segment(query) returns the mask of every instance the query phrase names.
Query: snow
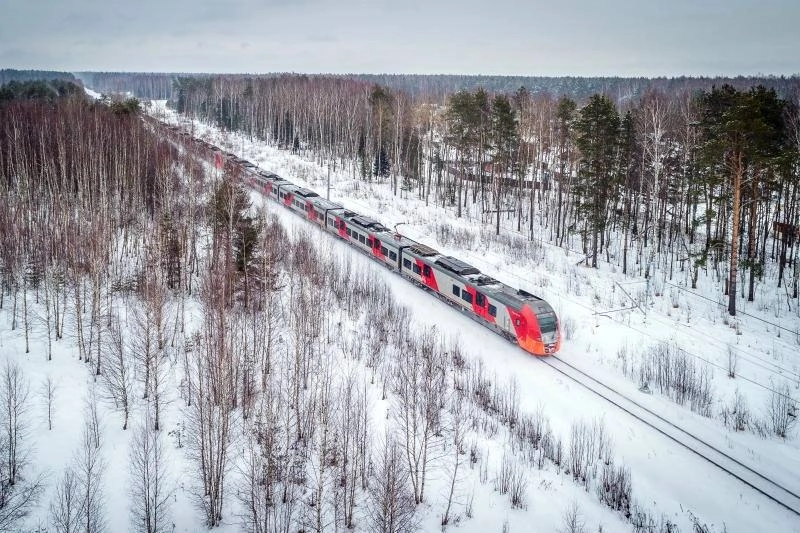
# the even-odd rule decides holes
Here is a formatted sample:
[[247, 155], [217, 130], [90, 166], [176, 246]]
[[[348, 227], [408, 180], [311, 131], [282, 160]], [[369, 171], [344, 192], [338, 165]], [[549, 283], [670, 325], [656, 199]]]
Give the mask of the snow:
[[[697, 291], [685, 290], [685, 273], [668, 285], [660, 269], [648, 284], [639, 277], [623, 276], [618, 267], [604, 263], [597, 271], [577, 265], [583, 255], [550, 245], [541, 234], [536, 258], [519, 260], [490, 247], [477, 230], [481, 223], [471, 214], [457, 220], [452, 210], [425, 204], [409, 192], [394, 198], [389, 184], [365, 184], [338, 170], [330, 172], [330, 199], [392, 227], [398, 224], [403, 234], [473, 264], [492, 277], [546, 298], [575, 332], [562, 342], [560, 357], [791, 488], [800, 493], [800, 456], [796, 431], [785, 440], [727, 429], [716, 414], [739, 390], [755, 414], [762, 412], [770, 395], [767, 389], [785, 378], [795, 398], [800, 381], [800, 320], [796, 312], [781, 310], [780, 292], [761, 283], [757, 302], [740, 307], [751, 316], [739, 316], [729, 326], [715, 286], [702, 273]], [[329, 235], [323, 233], [295, 215], [252, 192], [254, 208], [266, 207], [290, 230], [315, 232], [320, 248], [350, 257], [357, 270], [377, 274], [403, 304], [412, 309], [415, 328], [431, 326], [460, 341], [470, 362], [482, 362], [490, 378], [499, 385], [515, 382], [522, 412], [544, 411], [556, 435], [567, 441], [573, 424], [602, 420], [613, 441], [615, 461], [630, 468], [635, 500], [657, 518], [663, 515], [690, 532], [692, 515], [721, 532], [779, 531], [800, 532], [800, 518], [781, 507], [567, 379], [543, 363]], [[26, 355], [21, 327], [12, 332], [9, 307], [0, 310], [0, 363], [11, 361], [21, 364], [31, 385], [31, 434], [36, 446], [31, 463], [49, 474], [47, 489], [29, 523], [30, 529], [47, 524], [47, 507], [55, 485], [80, 444], [85, 399], [95, 384], [91, 372], [78, 359], [74, 338], [54, 343], [53, 361], [46, 361], [46, 336], [35, 326], [31, 352]], [[511, 509], [507, 498], [493, 491], [491, 478], [503, 455], [511, 451], [503, 430], [493, 438], [483, 437], [476, 443], [490, 465], [489, 484], [480, 484], [478, 471], [466, 465], [457, 512], [463, 516], [453, 529], [467, 533], [489, 531], [554, 531], [561, 527], [563, 512], [576, 501], [589, 531], [628, 531], [632, 526], [554, 466], [528, 471], [527, 509]], [[646, 347], [660, 341], [673, 343], [695, 360], [713, 363], [712, 384], [716, 400], [711, 418], [701, 416], [659, 394], [645, 394], [621, 372], [621, 353], [634, 362]], [[130, 431], [122, 431], [121, 418], [108, 401], [101, 404], [105, 462], [105, 501], [109, 532], [129, 530], [129, 477], [127, 472]], [[286, 151], [195, 123], [194, 132], [295, 183], [325, 194], [328, 169]], [[167, 433], [184, 417], [175, 374], [164, 419], [164, 436], [174, 491], [172, 517], [176, 531], [199, 531], [205, 527], [191, 497], [192, 467], [185, 453]], [[431, 502], [420, 505], [421, 530], [440, 530], [441, 502], [446, 495], [447, 476], [439, 469], [430, 475]], [[445, 223], [477, 233], [472, 248], [464, 249], [437, 242], [436, 226]], [[48, 374], [58, 383], [53, 430], [48, 430], [38, 390]], [[229, 490], [224, 531], [239, 531], [234, 494]], [[736, 379], [727, 378], [727, 360], [730, 347], [741, 353]], [[463, 503], [474, 490], [474, 517], [464, 518]], [[390, 407], [379, 399], [373, 403], [376, 424]], [[512, 221], [502, 231], [514, 236]], [[781, 333], [765, 321], [785, 327]], [[635, 307], [625, 292], [638, 299]], [[142, 419], [132, 412], [131, 421]]]

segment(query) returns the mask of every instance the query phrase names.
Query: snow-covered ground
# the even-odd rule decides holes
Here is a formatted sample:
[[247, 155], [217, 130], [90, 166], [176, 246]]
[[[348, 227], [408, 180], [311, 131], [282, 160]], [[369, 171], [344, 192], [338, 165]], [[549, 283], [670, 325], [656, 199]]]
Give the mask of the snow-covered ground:
[[[729, 430], [717, 415], [740, 391], [755, 416], [761, 416], [771, 395], [768, 389], [786, 381], [794, 398], [800, 385], [799, 320], [797, 312], [774, 311], [781, 306], [780, 293], [762, 283], [756, 303], [741, 308], [756, 317], [741, 316], [728, 326], [714, 286], [702, 277], [696, 293], [684, 290], [685, 280], [677, 276], [670, 286], [658, 271], [650, 283], [620, 274], [619, 269], [606, 263], [596, 270], [576, 265], [582, 257], [541, 241], [530, 257], [514, 258], [480, 232], [478, 220], [468, 216], [457, 220], [452, 210], [426, 205], [411, 193], [395, 198], [388, 184], [366, 184], [335, 170], [330, 173], [330, 198], [391, 227], [397, 225], [405, 235], [467, 261], [500, 280], [548, 299], [571, 330], [559, 356], [777, 480], [800, 493], [800, 452], [795, 431], [785, 440]], [[414, 327], [436, 326], [437, 330], [459, 340], [470, 363], [482, 362], [494, 384], [515, 383], [522, 412], [544, 411], [555, 433], [566, 441], [574, 424], [602, 420], [613, 441], [615, 461], [630, 468], [635, 500], [657, 518], [663, 515], [690, 532], [693, 517], [719, 531], [800, 531], [800, 519], [703, 460], [552, 370], [546, 365], [332, 237], [316, 230], [297, 216], [252, 193], [253, 206], [274, 212], [288, 229], [314, 232], [321, 249], [350, 257], [357, 271], [376, 274], [412, 313]], [[54, 345], [53, 361], [46, 361], [47, 341], [39, 326], [27, 355], [21, 329], [10, 331], [9, 305], [0, 310], [0, 358], [20, 363], [31, 385], [32, 464], [50, 474], [40, 505], [28, 526], [47, 526], [47, 508], [56, 483], [80, 446], [85, 399], [96, 385], [88, 368], [77, 360], [75, 342], [70, 336]], [[478, 470], [466, 469], [456, 502], [462, 521], [450, 527], [457, 531], [554, 531], [562, 527], [564, 511], [575, 502], [589, 531], [628, 531], [631, 525], [554, 466], [527, 470], [527, 508], [512, 509], [506, 496], [498, 495], [490, 483], [480, 483]], [[711, 417], [703, 417], [659, 394], [641, 393], [638, 381], [625, 377], [622, 367], [638, 362], [647, 347], [661, 341], [675, 344], [694, 361], [709, 365], [715, 401]], [[101, 405], [105, 463], [105, 504], [109, 531], [126, 531], [130, 527], [128, 456], [131, 431], [123, 431], [119, 415], [107, 401]], [[196, 133], [281, 176], [325, 194], [329, 170], [277, 148], [195, 124]], [[191, 496], [191, 469], [186, 454], [169, 431], [177, 428], [184, 415], [176, 376], [164, 417], [165, 441], [174, 488], [171, 508], [175, 531], [199, 531], [204, 527]], [[441, 504], [449, 482], [442, 467], [431, 472], [430, 502], [420, 505], [421, 530], [440, 530]], [[494, 438], [483, 437], [478, 445], [492, 473], [511, 446], [507, 433], [501, 430]], [[48, 431], [40, 389], [48, 375], [58, 383], [53, 430]], [[437, 229], [444, 224], [475, 233], [467, 249], [437, 241]], [[224, 531], [239, 531], [236, 500], [229, 491]], [[740, 354], [736, 379], [726, 377], [730, 350]], [[390, 406], [378, 398], [373, 406], [377, 425]], [[472, 518], [466, 518], [464, 509], [471, 494], [474, 498]], [[628, 294], [636, 299], [636, 308], [603, 314], [607, 311], [634, 307]], [[781, 333], [757, 317], [782, 326]]]

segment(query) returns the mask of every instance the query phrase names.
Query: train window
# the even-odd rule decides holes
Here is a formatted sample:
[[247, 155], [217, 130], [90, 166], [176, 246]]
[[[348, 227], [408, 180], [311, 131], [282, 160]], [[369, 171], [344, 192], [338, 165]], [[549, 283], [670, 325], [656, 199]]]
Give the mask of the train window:
[[476, 296], [476, 302], [479, 307], [485, 307], [486, 299], [485, 301], [485, 296], [481, 293], [477, 293]]
[[397, 260], [397, 254], [393, 251], [389, 251], [389, 258], [394, 261]]
[[471, 304], [473, 300], [472, 296], [473, 295], [468, 292], [464, 291], [462, 293], [462, 299], [466, 302]]
[[347, 235], [350, 236], [351, 236], [351, 230], [352, 229], [348, 228], [346, 230]]
[[490, 304], [489, 303], [488, 310], [489, 316], [496, 317], [496, 313], [497, 311], [495, 306]]
[[453, 285], [452, 289], [452, 293], [457, 297], [460, 297], [461, 293], [459, 286]]
[[403, 263], [404, 268], [409, 269], [411, 269], [411, 261], [407, 259], [405, 259], [404, 258]]
[[418, 275], [421, 273], [421, 270], [419, 266], [420, 265], [414, 264], [412, 268], [413, 272]]
[[385, 256], [388, 255], [388, 250], [387, 248], [382, 246], [381, 249], [381, 254]]
[[540, 329], [542, 333], [550, 333], [556, 331], [556, 321], [554, 315], [539, 316], [539, 321]]
[[334, 219], [331, 217], [329, 217], [328, 220], [329, 225], [336, 227], [336, 225]]
[[363, 234], [359, 234], [359, 240], [362, 244], [366, 244], [366, 239], [364, 235]]
[[424, 276], [428, 277], [431, 276], [431, 270], [430, 266], [426, 265], [424, 265], [423, 270]]

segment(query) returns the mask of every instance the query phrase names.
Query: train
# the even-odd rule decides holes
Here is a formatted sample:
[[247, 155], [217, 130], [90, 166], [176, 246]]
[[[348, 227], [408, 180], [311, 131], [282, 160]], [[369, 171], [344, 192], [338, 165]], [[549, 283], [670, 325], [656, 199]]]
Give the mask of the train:
[[[517, 344], [525, 351], [536, 356], [548, 356], [558, 353], [561, 343], [561, 329], [557, 315], [551, 305], [541, 298], [521, 289], [516, 289], [489, 276], [470, 264], [391, 230], [378, 221], [346, 208], [342, 205], [323, 198], [317, 193], [283, 178], [273, 172], [262, 170], [252, 163], [201, 140], [196, 140], [208, 151], [212, 151], [217, 166], [226, 162], [239, 168], [244, 183], [266, 197], [292, 211], [320, 229], [346, 242], [404, 278], [428, 291], [488, 328]], [[187, 132], [179, 133], [188, 137]]]

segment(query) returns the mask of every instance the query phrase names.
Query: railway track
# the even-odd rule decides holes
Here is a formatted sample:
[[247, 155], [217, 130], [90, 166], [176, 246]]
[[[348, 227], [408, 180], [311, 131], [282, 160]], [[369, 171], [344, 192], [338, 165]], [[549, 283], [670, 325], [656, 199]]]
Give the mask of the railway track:
[[538, 359], [567, 378], [602, 398], [642, 423], [650, 427], [668, 439], [714, 465], [732, 477], [796, 515], [800, 518], [800, 494], [778, 483], [739, 460], [642, 405], [618, 392], [594, 377], [579, 369], [557, 356]]

